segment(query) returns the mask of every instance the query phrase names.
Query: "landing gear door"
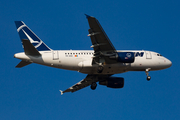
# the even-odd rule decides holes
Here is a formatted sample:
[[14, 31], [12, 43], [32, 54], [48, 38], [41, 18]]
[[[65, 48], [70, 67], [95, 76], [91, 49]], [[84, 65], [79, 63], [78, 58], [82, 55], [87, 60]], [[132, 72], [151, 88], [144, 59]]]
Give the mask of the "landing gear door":
[[144, 52], [146, 53], [146, 59], [152, 59], [151, 52], [149, 51]]
[[58, 60], [59, 58], [59, 56], [58, 51], [52, 51], [53, 56], [53, 60]]

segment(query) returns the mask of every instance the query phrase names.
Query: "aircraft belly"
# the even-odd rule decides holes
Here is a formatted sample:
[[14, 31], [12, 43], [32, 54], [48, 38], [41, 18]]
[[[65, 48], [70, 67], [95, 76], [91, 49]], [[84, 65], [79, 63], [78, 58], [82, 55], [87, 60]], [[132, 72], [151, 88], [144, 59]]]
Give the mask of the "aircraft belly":
[[83, 66], [81, 70], [79, 72], [87, 74], [114, 74], [126, 72], [129, 65], [130, 64], [119, 63], [117, 64], [112, 64], [104, 65], [104, 68], [102, 73], [98, 73], [97, 71], [98, 67], [98, 65], [87, 66]]

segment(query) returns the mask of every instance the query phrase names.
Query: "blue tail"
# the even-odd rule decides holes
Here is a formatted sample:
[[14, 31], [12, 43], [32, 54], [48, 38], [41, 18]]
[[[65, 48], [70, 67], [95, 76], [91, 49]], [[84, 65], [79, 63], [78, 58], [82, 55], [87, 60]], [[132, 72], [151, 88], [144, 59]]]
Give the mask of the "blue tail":
[[35, 48], [39, 51], [46, 51], [51, 50], [37, 35], [31, 31], [31, 29], [27, 26], [26, 25], [24, 22], [20, 21], [15, 21], [16, 27], [17, 27], [17, 31], [19, 34], [21, 40], [25, 39], [30, 41], [30, 43], [32, 43]]

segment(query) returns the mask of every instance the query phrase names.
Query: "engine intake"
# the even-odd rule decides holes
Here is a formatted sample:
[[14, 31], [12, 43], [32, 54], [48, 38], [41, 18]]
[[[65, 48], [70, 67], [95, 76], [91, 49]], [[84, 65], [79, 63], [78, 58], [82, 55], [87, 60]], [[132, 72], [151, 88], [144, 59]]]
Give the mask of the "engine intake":
[[105, 79], [105, 77], [103, 80], [99, 81], [100, 86], [101, 85], [104, 85], [110, 88], [123, 88], [124, 86], [124, 78], [118, 77], [109, 77]]

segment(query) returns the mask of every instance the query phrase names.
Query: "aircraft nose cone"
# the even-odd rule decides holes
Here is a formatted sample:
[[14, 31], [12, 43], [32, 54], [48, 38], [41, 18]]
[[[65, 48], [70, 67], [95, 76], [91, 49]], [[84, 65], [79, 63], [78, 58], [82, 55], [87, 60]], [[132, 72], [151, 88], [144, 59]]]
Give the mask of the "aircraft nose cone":
[[168, 68], [172, 66], [172, 62], [171, 61], [167, 59], [166, 62], [167, 69]]

